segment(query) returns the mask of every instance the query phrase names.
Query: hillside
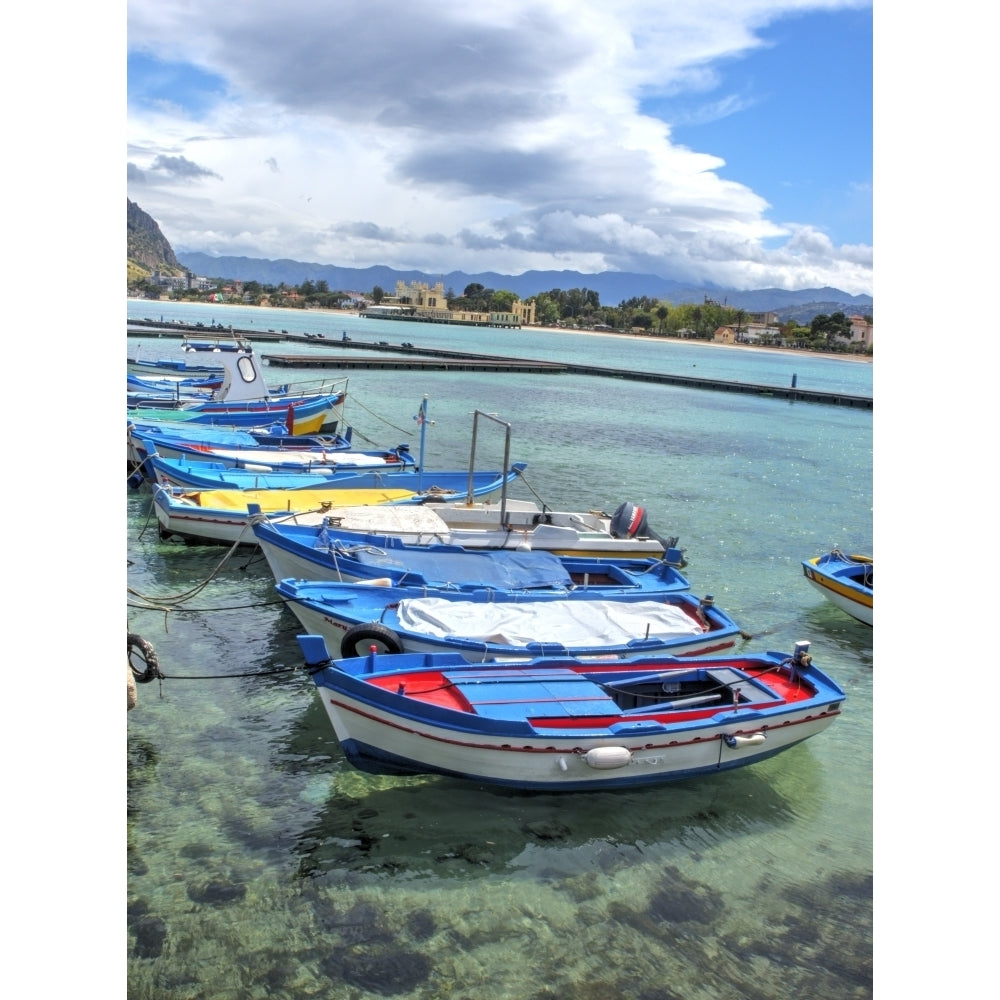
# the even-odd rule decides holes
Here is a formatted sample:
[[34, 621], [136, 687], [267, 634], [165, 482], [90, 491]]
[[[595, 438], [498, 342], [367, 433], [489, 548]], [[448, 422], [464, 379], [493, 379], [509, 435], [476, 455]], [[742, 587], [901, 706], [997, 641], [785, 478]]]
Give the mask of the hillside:
[[325, 281], [331, 290], [369, 293], [376, 285], [393, 294], [397, 281], [425, 283], [433, 287], [437, 282], [460, 295], [469, 284], [477, 283], [491, 289], [513, 291], [523, 299], [555, 289], [583, 289], [596, 292], [604, 306], [644, 297], [665, 300], [675, 305], [703, 303], [706, 298], [750, 312], [776, 312], [780, 318], [806, 323], [819, 313], [873, 314], [872, 296], [851, 294], [829, 287], [789, 291], [775, 288], [741, 291], [711, 284], [693, 285], [653, 275], [618, 272], [589, 274], [573, 271], [528, 271], [516, 276], [491, 272], [434, 274], [413, 270], [396, 270], [382, 265], [359, 269], [284, 259], [274, 260], [247, 257], [213, 256], [198, 252], [182, 252], [177, 256], [153, 219], [137, 205], [128, 200], [128, 284], [150, 277], [155, 267], [165, 274], [180, 275], [187, 269], [199, 276], [229, 280], [256, 281], [266, 285], [298, 286], [307, 281]]
[[151, 277], [154, 268], [171, 275], [179, 275], [184, 273], [184, 267], [178, 260], [172, 248], [155, 221], [136, 204], [127, 199], [127, 261], [129, 286], [138, 279]]

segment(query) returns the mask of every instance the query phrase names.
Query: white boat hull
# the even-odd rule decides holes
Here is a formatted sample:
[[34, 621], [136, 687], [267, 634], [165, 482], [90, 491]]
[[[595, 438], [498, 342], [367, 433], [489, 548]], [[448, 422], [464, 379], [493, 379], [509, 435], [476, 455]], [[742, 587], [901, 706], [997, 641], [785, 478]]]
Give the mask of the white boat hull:
[[820, 580], [807, 577], [808, 582], [832, 604], [858, 621], [873, 627], [873, 608], [850, 596], [837, 591]]
[[[589, 737], [584, 733], [565, 735], [551, 731], [521, 739], [513, 746], [509, 733], [495, 736], [478, 732], [465, 739], [455, 729], [434, 726], [425, 720], [411, 728], [402, 717], [323, 688], [319, 694], [335, 732], [351, 763], [360, 768], [384, 773], [386, 767], [397, 767], [400, 773], [435, 773], [525, 788], [557, 787], [562, 790], [653, 784], [741, 767], [768, 758], [826, 729], [837, 716], [836, 710], [817, 714], [815, 707], [791, 710], [784, 716], [756, 725], [752, 712], [731, 711], [720, 713], [679, 740], [675, 732], [654, 741], [638, 722], [633, 735], [624, 730], [612, 737]], [[730, 747], [723, 736], [735, 737]]]
[[[329, 520], [345, 530], [389, 534], [410, 545], [449, 544], [476, 549], [526, 549], [551, 552], [556, 555], [588, 556], [598, 558], [661, 558], [664, 554], [662, 542], [650, 537], [614, 538], [601, 515], [558, 512], [543, 515], [535, 504], [526, 501], [507, 509], [504, 520], [511, 530], [500, 526], [499, 505], [479, 503], [405, 505], [375, 502], [362, 506], [320, 506], [280, 514], [281, 522], [316, 527]], [[244, 511], [207, 508], [176, 501], [168, 505], [164, 500], [154, 505], [162, 533], [221, 543], [258, 544]], [[279, 573], [276, 567], [279, 553], [271, 563], [276, 579], [312, 576], [295, 568]], [[550, 522], [532, 523], [534, 518], [548, 517]]]

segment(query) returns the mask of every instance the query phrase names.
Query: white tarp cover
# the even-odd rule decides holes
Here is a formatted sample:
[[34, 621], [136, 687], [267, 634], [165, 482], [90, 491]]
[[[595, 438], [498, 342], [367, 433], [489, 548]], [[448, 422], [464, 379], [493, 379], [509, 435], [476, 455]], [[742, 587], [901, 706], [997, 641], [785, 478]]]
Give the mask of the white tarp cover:
[[263, 465], [288, 466], [301, 466], [322, 471], [323, 467], [337, 466], [362, 467], [386, 467], [386, 460], [379, 456], [361, 454], [346, 450], [325, 452], [301, 452], [282, 449], [241, 449], [235, 450], [213, 447], [210, 453], [206, 453], [206, 457], [210, 458], [214, 456], [223, 459], [245, 461]]
[[398, 611], [399, 624], [406, 630], [442, 637], [452, 636], [516, 646], [534, 642], [558, 643], [567, 646], [617, 644], [648, 637], [665, 639], [701, 635], [706, 631], [678, 607], [652, 601], [626, 602], [591, 600], [552, 600], [517, 603], [496, 603], [457, 601], [439, 598], [411, 598], [400, 601]]

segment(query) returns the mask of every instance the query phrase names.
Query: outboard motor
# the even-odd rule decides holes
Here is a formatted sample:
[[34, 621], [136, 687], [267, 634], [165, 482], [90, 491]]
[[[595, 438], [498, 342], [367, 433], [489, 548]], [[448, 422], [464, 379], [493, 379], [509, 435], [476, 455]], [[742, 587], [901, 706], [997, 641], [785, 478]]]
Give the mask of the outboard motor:
[[664, 558], [669, 564], [683, 567], [686, 563], [682, 550], [677, 548], [678, 537], [663, 538], [649, 528], [645, 509], [630, 502], [623, 502], [610, 518], [610, 531], [614, 538], [625, 538], [648, 537], [657, 541], [664, 547]]

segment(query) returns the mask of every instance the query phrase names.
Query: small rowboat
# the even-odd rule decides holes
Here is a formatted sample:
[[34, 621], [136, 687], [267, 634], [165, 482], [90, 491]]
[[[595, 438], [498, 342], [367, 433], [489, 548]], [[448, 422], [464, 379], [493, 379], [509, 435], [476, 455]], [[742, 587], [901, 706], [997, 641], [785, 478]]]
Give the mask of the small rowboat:
[[866, 555], [847, 555], [837, 549], [827, 553], [802, 562], [805, 579], [814, 587], [833, 605], [866, 625], [873, 626], [873, 558]]
[[690, 661], [667, 655], [640, 654], [623, 660], [592, 660], [547, 656], [520, 663], [466, 663], [459, 654], [403, 654], [331, 659], [322, 636], [311, 634], [297, 637], [309, 672], [347, 760], [362, 772], [395, 775], [432, 774], [527, 790], [582, 791], [653, 785], [740, 768], [779, 754], [828, 728], [839, 715], [846, 696], [839, 686], [812, 664], [808, 642], [797, 643], [793, 655], [772, 652]]

